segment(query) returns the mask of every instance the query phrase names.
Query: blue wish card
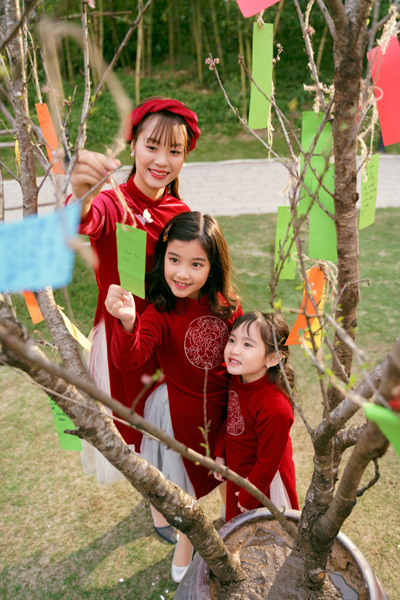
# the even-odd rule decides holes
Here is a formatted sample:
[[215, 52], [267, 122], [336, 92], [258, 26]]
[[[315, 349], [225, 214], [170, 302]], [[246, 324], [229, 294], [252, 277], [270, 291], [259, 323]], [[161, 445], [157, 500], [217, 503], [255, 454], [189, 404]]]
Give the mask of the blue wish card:
[[0, 225], [0, 292], [14, 293], [26, 290], [37, 291], [43, 289], [47, 286], [58, 288], [68, 285], [72, 278], [75, 254], [69, 244], [70, 240], [76, 236], [81, 214], [81, 203], [76, 203], [41, 217], [34, 215], [29, 216], [20, 221], [7, 224]]

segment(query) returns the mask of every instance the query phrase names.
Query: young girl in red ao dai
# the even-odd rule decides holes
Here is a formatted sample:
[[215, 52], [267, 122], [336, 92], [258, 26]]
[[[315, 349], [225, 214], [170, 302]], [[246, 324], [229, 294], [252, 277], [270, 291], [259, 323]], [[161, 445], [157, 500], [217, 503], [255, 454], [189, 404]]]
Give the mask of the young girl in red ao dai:
[[[200, 429], [205, 427], [205, 421], [209, 422], [208, 445], [213, 457], [215, 440], [226, 415], [228, 376], [223, 361], [223, 354], [232, 325], [242, 312], [231, 282], [229, 253], [223, 234], [214, 218], [196, 212], [175, 216], [160, 236], [156, 246], [154, 267], [148, 276], [148, 298], [152, 303], [139, 317], [136, 313], [134, 297], [119, 286], [110, 286], [105, 305], [110, 314], [115, 318], [111, 351], [113, 360], [120, 369], [138, 368], [155, 352], [167, 380], [147, 399], [144, 416], [147, 420], [173, 435], [179, 441], [204, 455], [204, 438]], [[148, 459], [170, 479], [198, 498], [204, 496], [217, 485], [217, 481], [209, 475], [207, 469], [181, 458], [177, 453], [166, 450], [163, 445], [144, 438], [141, 450], [142, 456]], [[180, 581], [190, 562], [192, 547], [187, 537], [180, 533], [172, 565], [172, 576], [175, 581]], [[204, 386], [206, 382], [206, 420], [204, 416]]]
[[[294, 386], [294, 374], [287, 362], [289, 350], [285, 343], [289, 333], [288, 325], [279, 314], [266, 314], [257, 311], [246, 314], [235, 321], [224, 353], [227, 369], [231, 376], [229, 386], [227, 419], [220, 432], [215, 448], [216, 462], [229, 468], [248, 480], [270, 498], [278, 508], [299, 508], [296, 490], [295, 470], [292, 455], [292, 446], [289, 433], [293, 422], [293, 412], [284, 376], [280, 370], [279, 361], [283, 366], [289, 386]], [[227, 484], [226, 521], [243, 512], [261, 506], [256, 498], [229, 480]], [[274, 345], [273, 327], [275, 331], [278, 351]], [[222, 481], [223, 477], [215, 473], [215, 479]]]

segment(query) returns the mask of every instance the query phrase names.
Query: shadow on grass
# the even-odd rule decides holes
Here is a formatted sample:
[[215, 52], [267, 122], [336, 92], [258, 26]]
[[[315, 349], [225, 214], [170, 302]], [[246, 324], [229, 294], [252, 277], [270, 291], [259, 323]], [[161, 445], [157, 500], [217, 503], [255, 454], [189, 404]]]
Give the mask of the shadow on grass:
[[[172, 598], [167, 591], [172, 593], [177, 587], [170, 578], [170, 566], [174, 547], [161, 540], [154, 531], [149, 512], [148, 503], [143, 500], [118, 524], [77, 551], [58, 561], [42, 551], [36, 552], [28, 559], [10, 567], [4, 568], [0, 573], [0, 600], [147, 600], [158, 599], [162, 596]], [[120, 560], [109, 560], [114, 551]], [[110, 579], [116, 581], [115, 585], [109, 585]], [[124, 571], [130, 573], [129, 577], [124, 577]], [[101, 585], [102, 578], [108, 581]], [[132, 575], [132, 563], [135, 571]]]

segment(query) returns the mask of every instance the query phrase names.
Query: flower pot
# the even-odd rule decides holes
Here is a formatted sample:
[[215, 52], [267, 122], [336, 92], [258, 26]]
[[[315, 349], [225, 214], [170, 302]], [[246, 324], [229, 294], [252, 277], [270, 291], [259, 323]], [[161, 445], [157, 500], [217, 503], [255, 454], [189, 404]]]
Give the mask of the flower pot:
[[[364, 556], [347, 536], [340, 532], [335, 541], [328, 566], [328, 572], [330, 579], [329, 585], [335, 590], [333, 595], [319, 596], [321, 598], [341, 598], [345, 600], [388, 600], [387, 596]], [[242, 550], [248, 548], [254, 549], [251, 543], [245, 540], [248, 531], [255, 531], [251, 540], [261, 540], [256, 546], [263, 546], [263, 552], [268, 545], [288, 546], [284, 539], [290, 539], [267, 509], [257, 509], [238, 516], [223, 526], [219, 531], [220, 535], [232, 549], [240, 547], [241, 558], [243, 562]], [[196, 554], [190, 567], [175, 593], [175, 600], [220, 600], [210, 582], [210, 572], [208, 567], [201, 557]], [[299, 511], [289, 510], [284, 515], [297, 523], [300, 515]], [[301, 597], [296, 595], [290, 596], [278, 592], [277, 598]], [[291, 579], [291, 574], [289, 570], [289, 577], [285, 574], [286, 580]], [[246, 597], [239, 594], [234, 598]], [[267, 591], [265, 598], [270, 598]], [[272, 564], [276, 558], [271, 558]], [[269, 561], [265, 559], [264, 564]]]

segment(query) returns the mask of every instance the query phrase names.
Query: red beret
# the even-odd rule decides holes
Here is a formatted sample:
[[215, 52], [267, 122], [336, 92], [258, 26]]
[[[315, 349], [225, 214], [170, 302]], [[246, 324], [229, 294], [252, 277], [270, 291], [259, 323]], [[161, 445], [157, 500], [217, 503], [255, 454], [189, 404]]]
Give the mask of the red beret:
[[198, 119], [196, 114], [178, 101], [173, 99], [151, 99], [133, 110], [128, 117], [125, 126], [125, 138], [129, 143], [133, 138], [133, 128], [137, 126], [147, 114], [154, 113], [165, 110], [183, 117], [187, 124], [194, 134], [188, 151], [192, 151], [196, 145], [196, 141], [200, 136], [201, 131], [197, 124]]

